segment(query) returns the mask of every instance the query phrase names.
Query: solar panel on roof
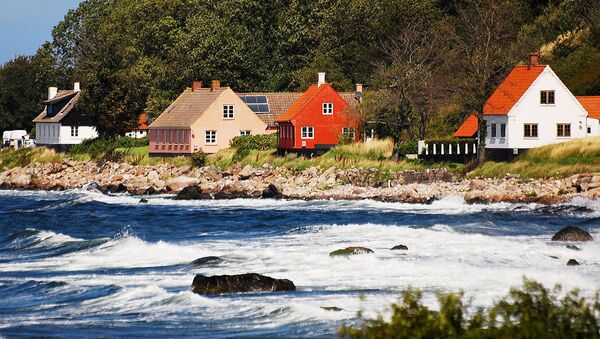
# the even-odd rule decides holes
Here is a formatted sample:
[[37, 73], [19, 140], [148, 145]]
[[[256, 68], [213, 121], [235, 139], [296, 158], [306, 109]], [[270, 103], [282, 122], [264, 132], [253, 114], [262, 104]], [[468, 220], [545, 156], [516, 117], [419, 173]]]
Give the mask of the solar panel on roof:
[[249, 95], [247, 96], [240, 96], [241, 100], [246, 103], [249, 108], [255, 113], [260, 114], [269, 113], [269, 107], [267, 97], [263, 95]]

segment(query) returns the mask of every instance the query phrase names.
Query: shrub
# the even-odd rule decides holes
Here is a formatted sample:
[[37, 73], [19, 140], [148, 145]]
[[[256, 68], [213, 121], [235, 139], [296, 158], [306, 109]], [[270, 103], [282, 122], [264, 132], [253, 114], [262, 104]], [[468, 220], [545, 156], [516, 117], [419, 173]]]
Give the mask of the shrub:
[[400, 156], [404, 156], [408, 154], [416, 154], [418, 150], [418, 145], [416, 141], [412, 140], [408, 140], [399, 143], [396, 149], [397, 154]]
[[133, 148], [147, 146], [149, 145], [149, 138], [145, 137], [137, 139], [129, 137], [121, 137], [117, 139], [116, 140], [116, 147], [119, 148]]
[[386, 321], [380, 316], [375, 319], [365, 321], [364, 325], [358, 328], [342, 326], [339, 331], [340, 337], [367, 338], [544, 338], [598, 338], [600, 327], [600, 301], [597, 293], [594, 303], [588, 302], [578, 295], [577, 289], [568, 293], [560, 300], [560, 287], [556, 286], [553, 290], [546, 289], [539, 283], [525, 279], [523, 288], [512, 288], [507, 296], [488, 309], [480, 308], [472, 312], [469, 311], [470, 306], [468, 302], [463, 302], [463, 293], [436, 293], [439, 305], [439, 311], [433, 311], [422, 304], [422, 292], [409, 289], [403, 293], [400, 303], [391, 305], [392, 316], [390, 322]]
[[207, 154], [201, 150], [197, 151], [192, 154], [190, 159], [193, 167], [201, 167], [205, 166], [207, 159]]
[[247, 135], [241, 136], [237, 136], [230, 140], [230, 147], [238, 149], [243, 148], [250, 150], [266, 150], [270, 149], [277, 148], [277, 133], [271, 134]]

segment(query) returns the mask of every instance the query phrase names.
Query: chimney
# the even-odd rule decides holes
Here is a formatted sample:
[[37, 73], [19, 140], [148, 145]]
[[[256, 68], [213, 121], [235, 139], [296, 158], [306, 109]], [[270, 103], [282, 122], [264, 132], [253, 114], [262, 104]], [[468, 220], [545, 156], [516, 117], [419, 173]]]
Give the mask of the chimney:
[[48, 90], [48, 100], [50, 100], [54, 98], [57, 95], [58, 89], [57, 87], [49, 87]]
[[82, 91], [80, 89], [80, 82], [75, 82], [74, 85], [74, 89], [73, 87], [74, 92], [78, 92]]
[[529, 56], [528, 68], [531, 69], [532, 66], [535, 66], [539, 64], [539, 57], [540, 57], [539, 53], [535, 52], [537, 53], [531, 53]]
[[355, 99], [360, 102], [363, 96], [363, 85], [361, 84], [356, 84]]
[[325, 74], [327, 73], [322, 72], [318, 72], [318, 87], [319, 87], [324, 84], [325, 84]]
[[199, 90], [202, 88], [202, 81], [193, 81], [192, 84], [192, 92]]
[[220, 81], [218, 80], [212, 80], [211, 86], [211, 90], [219, 89], [220, 87]]

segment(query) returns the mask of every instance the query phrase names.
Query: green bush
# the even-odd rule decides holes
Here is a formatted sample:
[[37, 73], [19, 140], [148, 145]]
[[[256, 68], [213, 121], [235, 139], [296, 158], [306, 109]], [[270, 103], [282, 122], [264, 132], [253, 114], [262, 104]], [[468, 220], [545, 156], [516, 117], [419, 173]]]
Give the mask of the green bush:
[[133, 148], [147, 146], [149, 145], [149, 138], [145, 137], [137, 139], [124, 136], [126, 137], [121, 137], [116, 140], [116, 147], [119, 148]]
[[598, 294], [592, 304], [579, 296], [577, 290], [571, 291], [560, 299], [560, 287], [556, 286], [553, 290], [548, 290], [537, 282], [525, 280], [522, 288], [512, 288], [508, 295], [488, 309], [479, 308], [471, 312], [469, 303], [463, 301], [463, 293], [436, 293], [439, 305], [439, 311], [433, 311], [422, 304], [422, 291], [409, 290], [403, 293], [400, 303], [391, 305], [392, 316], [390, 321], [385, 321], [380, 315], [377, 319], [365, 320], [365, 324], [357, 328], [342, 326], [339, 331], [340, 337], [365, 338], [599, 338], [600, 322], [600, 302]]
[[194, 152], [191, 156], [191, 160], [192, 166], [197, 167], [201, 167], [205, 166], [207, 159], [207, 154], [201, 150], [200, 150], [196, 152]]
[[230, 140], [230, 147], [238, 149], [242, 148], [250, 150], [266, 150], [270, 149], [277, 148], [278, 145], [277, 140], [277, 133], [271, 134], [265, 134], [251, 135], [237, 136]]
[[416, 141], [412, 140], [408, 140], [399, 143], [396, 149], [396, 153], [401, 156], [403, 156], [409, 154], [416, 154], [418, 150], [418, 145]]

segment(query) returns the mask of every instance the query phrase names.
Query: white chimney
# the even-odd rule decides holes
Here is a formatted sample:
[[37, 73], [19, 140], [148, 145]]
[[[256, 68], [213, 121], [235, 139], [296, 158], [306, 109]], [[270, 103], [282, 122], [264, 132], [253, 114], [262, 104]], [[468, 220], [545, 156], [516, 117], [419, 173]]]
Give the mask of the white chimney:
[[356, 84], [356, 92], [358, 93], [362, 93], [363, 91], [363, 85], [361, 84]]
[[325, 84], [325, 74], [327, 73], [323, 72], [319, 72], [318, 75], [318, 85], [319, 87], [324, 84]]
[[80, 90], [80, 82], [75, 82], [74, 85], [74, 92], [79, 92]]
[[48, 90], [48, 100], [50, 100], [54, 98], [57, 95], [58, 89], [57, 87], [49, 87]]

